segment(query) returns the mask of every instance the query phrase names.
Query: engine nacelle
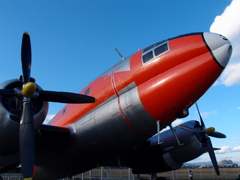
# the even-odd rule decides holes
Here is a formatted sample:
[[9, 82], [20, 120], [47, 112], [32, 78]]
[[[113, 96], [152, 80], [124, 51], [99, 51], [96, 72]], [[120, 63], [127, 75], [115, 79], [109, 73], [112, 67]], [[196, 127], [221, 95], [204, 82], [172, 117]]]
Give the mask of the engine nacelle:
[[[134, 174], [147, 174], [163, 172], [169, 171], [177, 169], [180, 169], [184, 162], [189, 161], [198, 157], [207, 151], [206, 147], [204, 147], [202, 143], [196, 135], [192, 132], [187, 131], [183, 130], [178, 127], [175, 127], [174, 130], [181, 144], [181, 145], [178, 144], [171, 130], [167, 130], [163, 132], [161, 132], [160, 137], [160, 142], [158, 142], [158, 136], [156, 135], [151, 138], [147, 141], [136, 148], [133, 152], [128, 155], [126, 163], [124, 165], [131, 167]], [[188, 126], [192, 126], [199, 125], [198, 121], [189, 121], [183, 124], [188, 124]]]
[[[22, 99], [18, 98], [19, 97], [4, 95], [0, 95], [0, 118], [1, 116], [0, 123], [0, 167], [6, 167], [20, 162], [19, 151], [19, 132], [20, 122], [22, 111]], [[32, 99], [33, 109], [33, 116], [35, 132], [37, 132], [39, 128], [42, 124], [46, 117], [48, 110], [48, 102], [44, 102]], [[0, 85], [0, 89], [15, 89], [17, 88], [21, 89], [23, 84], [21, 80], [15, 79], [4, 82]], [[41, 90], [41, 89], [37, 84], [37, 89]], [[35, 81], [32, 78], [31, 81]]]

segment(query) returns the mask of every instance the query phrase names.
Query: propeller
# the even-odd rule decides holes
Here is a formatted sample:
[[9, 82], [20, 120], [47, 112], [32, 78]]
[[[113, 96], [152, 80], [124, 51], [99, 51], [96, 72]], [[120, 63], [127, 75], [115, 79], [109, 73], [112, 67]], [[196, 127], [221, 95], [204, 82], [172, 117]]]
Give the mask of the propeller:
[[33, 118], [32, 99], [36, 99], [41, 101], [45, 101], [65, 103], [93, 103], [97, 101], [97, 99], [93, 97], [85, 95], [73, 93], [66, 92], [46, 91], [42, 90], [38, 90], [37, 86], [34, 82], [30, 82], [31, 66], [31, 46], [30, 37], [28, 33], [24, 31], [22, 39], [21, 57], [22, 69], [22, 80], [23, 86], [21, 90], [17, 88], [12, 90], [10, 89], [0, 89], [0, 95], [15, 96], [22, 100], [22, 112], [20, 121], [19, 138], [20, 154], [22, 171], [24, 179], [29, 179], [27, 180], [33, 179], [34, 160], [35, 152], [35, 135]]
[[[29, 88], [25, 85], [29, 82], [30, 78], [31, 64], [31, 48], [30, 37], [29, 35], [26, 31], [23, 35], [22, 40], [21, 59], [22, 65], [22, 69], [23, 79], [22, 77], [23, 84], [22, 95], [24, 96], [23, 101], [23, 106], [21, 118], [20, 123], [19, 137], [20, 153], [22, 171], [24, 178], [32, 178], [33, 175], [34, 161], [35, 144], [34, 137], [35, 132], [34, 131], [33, 117], [32, 108], [32, 104], [31, 99], [25, 94], [28, 93]], [[36, 90], [36, 86], [35, 84], [35, 88]]]
[[205, 145], [206, 143], [207, 150], [209, 154], [211, 160], [216, 173], [219, 179], [220, 179], [220, 174], [216, 158], [214, 151], [214, 149], [212, 145], [211, 141], [209, 137], [210, 136], [218, 138], [226, 138], [226, 135], [223, 134], [214, 130], [216, 129], [213, 127], [206, 128], [203, 120], [198, 107], [197, 103], [196, 102], [196, 106], [200, 119], [200, 128], [193, 128], [188, 126], [180, 125], [179, 124], [179, 128], [183, 129], [184, 130], [196, 133], [198, 133], [202, 134], [202, 141]]

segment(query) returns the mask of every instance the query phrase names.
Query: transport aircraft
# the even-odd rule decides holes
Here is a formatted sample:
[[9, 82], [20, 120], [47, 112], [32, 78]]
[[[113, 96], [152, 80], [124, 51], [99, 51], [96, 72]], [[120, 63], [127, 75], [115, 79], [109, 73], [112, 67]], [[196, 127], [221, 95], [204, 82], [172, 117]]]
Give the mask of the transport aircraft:
[[[198, 150], [184, 155], [185, 159], [190, 159], [200, 152], [208, 151], [213, 162], [217, 163], [208, 134], [213, 134], [218, 137], [225, 135], [205, 128], [203, 121], [198, 122], [192, 121], [182, 125], [174, 130], [170, 124], [178, 118], [184, 118], [189, 114], [188, 109], [206, 92], [220, 75], [226, 66], [230, 58], [232, 50], [231, 43], [223, 35], [205, 32], [187, 34], [157, 42], [139, 51], [115, 64], [84, 88], [79, 94], [63, 92], [43, 90], [31, 76], [31, 46], [29, 33], [25, 32], [22, 39], [21, 59], [22, 63], [22, 75], [17, 79], [9, 80], [0, 84], [0, 172], [5, 172], [21, 164], [24, 179], [50, 180], [62, 178], [81, 173], [96, 167], [106, 165], [117, 160], [119, 166], [124, 163], [133, 168], [133, 173], [155, 173], [172, 169], [177, 169], [184, 160], [181, 155], [185, 149], [189, 138], [190, 147]], [[51, 121], [48, 125], [43, 124], [48, 111], [48, 102], [67, 103]], [[156, 138], [155, 134], [167, 126], [170, 126], [172, 135], [168, 137], [158, 133], [159, 143], [153, 143]], [[189, 133], [196, 134], [195, 139], [199, 141], [195, 143], [193, 136], [188, 137]], [[173, 136], [177, 141], [170, 141]]]

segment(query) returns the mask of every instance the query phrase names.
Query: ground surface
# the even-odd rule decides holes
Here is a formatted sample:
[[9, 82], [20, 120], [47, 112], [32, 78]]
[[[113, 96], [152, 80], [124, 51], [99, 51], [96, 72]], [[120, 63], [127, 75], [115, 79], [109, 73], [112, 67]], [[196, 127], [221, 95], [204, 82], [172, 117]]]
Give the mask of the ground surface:
[[[113, 169], [108, 168], [104, 168], [104, 173], [106, 173], [108, 178], [103, 180], [128, 180], [129, 174], [129, 169], [127, 168], [120, 169], [112, 168]], [[213, 180], [217, 179], [214, 169], [191, 169], [194, 174], [194, 180]], [[175, 174], [175, 179], [178, 180], [185, 180], [189, 179], [188, 177], [188, 173], [189, 169], [181, 169], [179, 170], [162, 173], [158, 173], [158, 177], [165, 177], [166, 179], [173, 180]], [[240, 168], [221, 168], [220, 171], [221, 176], [221, 180], [235, 180], [238, 176], [240, 173]], [[101, 168], [97, 168], [90, 171], [83, 173], [84, 180], [100, 180], [101, 172]], [[4, 180], [21, 180], [21, 174], [15, 173], [8, 173], [4, 174], [1, 174]], [[145, 174], [141, 174], [140, 177], [144, 180], [150, 180], [150, 175]], [[76, 180], [81, 180], [82, 178], [82, 174], [81, 174], [74, 177], [72, 178]], [[135, 175], [131, 174], [131, 179], [136, 179]], [[63, 179], [67, 180], [67, 178]], [[89, 177], [91, 176], [92, 178]]]

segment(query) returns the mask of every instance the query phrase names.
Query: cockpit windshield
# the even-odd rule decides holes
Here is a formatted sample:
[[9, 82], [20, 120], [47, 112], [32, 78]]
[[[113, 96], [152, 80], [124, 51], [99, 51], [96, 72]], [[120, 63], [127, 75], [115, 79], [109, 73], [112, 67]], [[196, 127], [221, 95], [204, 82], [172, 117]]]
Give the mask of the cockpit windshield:
[[168, 41], [164, 40], [165, 41], [161, 41], [150, 46], [149, 46], [143, 50], [142, 58], [143, 62], [144, 63], [145, 63], [158, 56], [168, 51], [169, 49]]

